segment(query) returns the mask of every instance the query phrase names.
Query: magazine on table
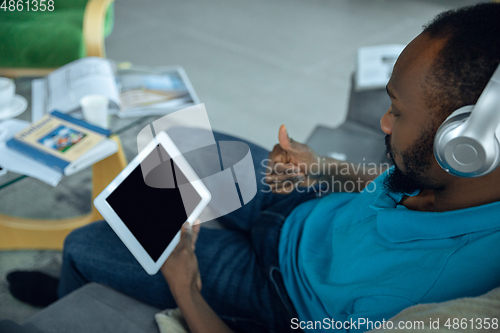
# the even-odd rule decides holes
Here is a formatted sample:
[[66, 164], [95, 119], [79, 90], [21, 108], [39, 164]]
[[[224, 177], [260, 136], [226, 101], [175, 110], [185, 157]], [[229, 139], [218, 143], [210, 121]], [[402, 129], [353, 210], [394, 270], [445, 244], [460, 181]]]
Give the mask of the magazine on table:
[[115, 153], [118, 149], [116, 142], [108, 138], [111, 133], [111, 131], [90, 124], [82, 120], [76, 119], [60, 112], [54, 111], [16, 134], [11, 139], [6, 142], [7, 147], [11, 148], [32, 158], [38, 162], [42, 163], [52, 168], [65, 175], [70, 175], [99, 161]]
[[128, 117], [159, 114], [159, 115], [189, 107], [200, 103], [200, 102], [183, 68], [181, 67], [147, 67], [133, 66], [129, 68], [119, 69], [116, 76], [116, 80], [120, 96], [121, 107], [118, 112], [118, 116], [123, 117]]
[[115, 114], [121, 117], [131, 117], [167, 114], [200, 103], [192, 85], [182, 67], [156, 67], [118, 66], [111, 60], [95, 57], [89, 57], [76, 60], [54, 71], [42, 79], [32, 80], [32, 117], [33, 121], [39, 120], [44, 115], [54, 110], [71, 115], [76, 118], [82, 118], [80, 99], [86, 95], [99, 94], [109, 98], [109, 114]]

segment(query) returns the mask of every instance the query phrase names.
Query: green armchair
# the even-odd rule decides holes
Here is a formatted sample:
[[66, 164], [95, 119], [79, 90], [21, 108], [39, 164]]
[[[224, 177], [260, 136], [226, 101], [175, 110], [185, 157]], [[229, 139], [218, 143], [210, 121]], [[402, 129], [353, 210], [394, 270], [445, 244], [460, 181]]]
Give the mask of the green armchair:
[[[54, 69], [77, 59], [87, 56], [95, 56], [104, 57], [104, 38], [111, 33], [114, 21], [113, 0], [13, 0], [16, 5], [9, 8], [9, 0], [5, 9], [0, 7], [0, 70], [0, 76], [14, 77], [30, 75], [45, 75]], [[28, 2], [30, 6], [28, 12]]]

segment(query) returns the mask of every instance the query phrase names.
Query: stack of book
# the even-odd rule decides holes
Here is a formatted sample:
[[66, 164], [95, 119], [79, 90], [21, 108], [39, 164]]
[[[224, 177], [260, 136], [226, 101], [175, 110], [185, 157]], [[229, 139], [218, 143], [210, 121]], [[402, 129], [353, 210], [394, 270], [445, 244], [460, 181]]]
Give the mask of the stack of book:
[[[76, 119], [60, 112], [54, 111], [28, 126], [22, 126], [22, 124], [13, 124], [25, 127], [6, 142], [6, 146], [14, 151], [3, 155], [4, 166], [11, 171], [23, 173], [33, 176], [54, 186], [59, 182], [63, 175], [71, 175], [117, 152], [118, 147], [115, 141], [107, 138], [111, 135], [111, 131], [90, 124], [82, 120]], [[54, 172], [36, 172], [48, 167]]]

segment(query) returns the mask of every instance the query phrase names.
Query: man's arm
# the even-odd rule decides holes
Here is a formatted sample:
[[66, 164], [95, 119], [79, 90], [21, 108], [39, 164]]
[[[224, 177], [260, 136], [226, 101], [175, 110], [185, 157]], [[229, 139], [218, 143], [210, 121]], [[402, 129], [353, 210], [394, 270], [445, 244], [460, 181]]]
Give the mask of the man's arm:
[[160, 270], [168, 282], [172, 294], [184, 317], [192, 333], [228, 333], [232, 332], [210, 307], [203, 298], [200, 292], [202, 286], [198, 268], [197, 260], [194, 252], [196, 240], [199, 231], [200, 225], [198, 224], [192, 227], [186, 221], [181, 230], [181, 238], [179, 243]]
[[318, 183], [327, 183], [330, 189], [334, 191], [342, 191], [344, 183], [348, 181], [355, 184], [354, 189], [356, 192], [361, 190], [379, 175], [386, 170], [371, 164], [364, 165], [342, 161], [328, 157], [319, 156], [311, 148], [304, 144], [295, 141], [289, 138], [287, 132], [286, 127], [282, 125], [279, 131], [279, 144], [275, 146], [269, 157], [267, 168], [266, 181], [274, 192], [284, 194], [289, 193], [296, 187], [312, 186]]

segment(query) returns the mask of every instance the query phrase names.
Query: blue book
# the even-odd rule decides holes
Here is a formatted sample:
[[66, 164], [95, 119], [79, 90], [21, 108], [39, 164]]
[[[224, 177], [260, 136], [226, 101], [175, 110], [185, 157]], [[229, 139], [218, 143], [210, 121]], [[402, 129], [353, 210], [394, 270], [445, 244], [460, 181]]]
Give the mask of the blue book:
[[7, 142], [7, 146], [55, 169], [65, 175], [70, 175], [101, 160], [114, 153], [118, 150], [117, 144], [113, 140], [107, 139], [111, 134], [110, 130], [104, 129], [90, 124], [82, 120], [77, 119], [57, 111], [53, 111], [17, 134]]

